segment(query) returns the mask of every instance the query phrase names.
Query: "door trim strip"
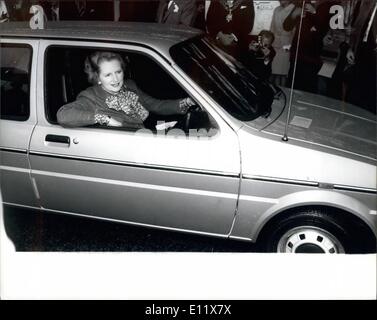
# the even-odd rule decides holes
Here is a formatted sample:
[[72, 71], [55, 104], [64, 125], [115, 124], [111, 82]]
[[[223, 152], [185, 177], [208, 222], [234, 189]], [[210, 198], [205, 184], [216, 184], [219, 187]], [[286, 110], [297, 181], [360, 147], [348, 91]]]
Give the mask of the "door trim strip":
[[236, 194], [213, 191], [175, 187], [159, 185], [134, 182], [118, 180], [99, 178], [61, 173], [57, 173], [53, 172], [38, 170], [33, 170], [33, 176], [37, 175], [50, 176], [60, 178], [64, 178], [74, 180], [82, 180], [99, 183], [116, 185], [137, 188], [153, 190], [167, 192], [171, 192], [188, 194], [204, 196], [231, 199], [236, 200], [238, 195]]
[[243, 175], [243, 178], [249, 180], [261, 181], [268, 182], [282, 183], [287, 184], [298, 185], [309, 186], [318, 187], [319, 183], [317, 182], [288, 179], [279, 178], [262, 176]]
[[59, 159], [74, 160], [90, 162], [124, 166], [131, 167], [135, 167], [147, 169], [152, 169], [170, 171], [187, 173], [202, 174], [207, 175], [227, 177], [238, 178], [241, 176], [236, 173], [224, 172], [207, 170], [199, 169], [191, 169], [187, 168], [175, 167], [160, 165], [138, 164], [140, 163], [118, 161], [110, 160], [86, 158], [82, 157], [69, 156], [63, 155], [65, 156], [49, 153], [37, 152], [33, 151], [29, 153], [32, 156], [38, 156], [54, 158]]
[[[317, 187], [321, 188], [322, 183], [312, 181], [294, 180], [279, 178], [269, 177], [257, 176], [247, 175], [243, 175], [242, 178], [247, 180], [262, 181], [267, 182], [280, 183], [294, 185], [308, 186]], [[335, 185], [329, 184], [333, 187], [332, 188], [328, 190], [333, 190], [348, 191], [366, 193], [373, 194], [377, 194], [377, 189], [359, 187], [353, 186], [339, 185]]]
[[27, 154], [27, 150], [23, 149], [12, 148], [0, 147], [0, 151], [6, 152], [19, 153], [23, 154]]
[[17, 167], [7, 166], [0, 165], [0, 170], [8, 171], [12, 171], [19, 172], [28, 173], [28, 174], [30, 173], [30, 169], [28, 168], [29, 169], [21, 168]]

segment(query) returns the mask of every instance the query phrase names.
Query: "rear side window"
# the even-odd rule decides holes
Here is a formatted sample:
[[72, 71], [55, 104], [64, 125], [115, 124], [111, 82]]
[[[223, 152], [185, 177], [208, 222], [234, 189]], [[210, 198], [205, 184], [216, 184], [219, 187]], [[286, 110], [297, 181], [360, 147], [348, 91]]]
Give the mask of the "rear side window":
[[32, 49], [29, 45], [11, 44], [0, 43], [0, 48], [1, 52], [0, 57], [0, 64], [1, 70], [0, 81], [1, 91], [0, 96], [1, 100], [0, 109], [0, 115], [1, 119], [20, 121], [25, 121], [29, 118], [30, 112], [30, 79], [31, 67]]

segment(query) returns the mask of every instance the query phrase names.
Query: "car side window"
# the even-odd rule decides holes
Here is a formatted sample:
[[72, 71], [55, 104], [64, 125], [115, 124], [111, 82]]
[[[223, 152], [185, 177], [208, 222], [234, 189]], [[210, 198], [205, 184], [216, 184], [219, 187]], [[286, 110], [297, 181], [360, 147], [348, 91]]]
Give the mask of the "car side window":
[[[89, 83], [87, 76], [84, 70], [85, 62], [87, 57], [98, 49], [78, 47], [56, 46], [51, 46], [46, 50], [45, 61], [45, 110], [48, 121], [57, 125], [57, 113], [61, 107], [75, 101], [79, 93], [95, 85]], [[188, 94], [185, 91], [158, 63], [148, 56], [142, 53], [110, 50], [122, 57], [125, 63], [124, 78], [125, 82], [131, 80], [137, 87], [139, 92], [159, 101], [181, 99], [187, 98]], [[193, 129], [204, 129], [208, 131], [217, 127], [215, 122], [208, 113], [198, 107], [189, 117], [181, 114], [171, 114], [164, 112], [157, 114], [152, 111], [142, 125], [156, 133], [161, 127], [165, 129], [177, 128], [186, 131]], [[139, 129], [141, 127], [124, 125], [120, 128], [114, 127], [98, 124], [84, 125], [90, 127], [132, 131]], [[167, 123], [166, 127], [162, 123]]]
[[11, 44], [1, 43], [0, 46], [1, 53], [0, 57], [1, 65], [0, 63], [1, 70], [0, 85], [1, 91], [0, 95], [1, 101], [0, 115], [1, 119], [19, 121], [25, 121], [29, 118], [30, 112], [30, 77], [31, 69], [32, 49], [29, 45], [17, 44]]

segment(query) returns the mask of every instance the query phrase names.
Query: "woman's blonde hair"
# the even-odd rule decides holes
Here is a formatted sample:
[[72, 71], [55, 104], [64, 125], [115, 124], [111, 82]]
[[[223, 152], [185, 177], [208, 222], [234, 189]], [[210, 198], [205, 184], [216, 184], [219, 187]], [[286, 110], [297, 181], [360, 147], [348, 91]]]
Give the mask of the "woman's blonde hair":
[[100, 66], [101, 62], [106, 61], [116, 60], [120, 62], [123, 72], [125, 72], [125, 70], [126, 66], [124, 61], [120, 54], [112, 52], [100, 51], [96, 51], [88, 56], [85, 61], [85, 68], [84, 70], [87, 75], [88, 79], [89, 82], [94, 85], [98, 83], [99, 79]]

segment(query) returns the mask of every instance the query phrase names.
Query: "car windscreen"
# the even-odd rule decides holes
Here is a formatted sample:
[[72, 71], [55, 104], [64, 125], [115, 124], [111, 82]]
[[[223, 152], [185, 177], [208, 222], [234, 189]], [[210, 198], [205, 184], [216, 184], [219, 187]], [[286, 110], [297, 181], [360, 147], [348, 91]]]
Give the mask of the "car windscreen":
[[229, 113], [236, 118], [242, 121], [249, 121], [270, 113], [273, 99], [273, 91], [269, 84], [260, 79], [247, 69], [238, 61], [224, 52], [213, 44], [209, 38], [203, 36], [193, 38], [173, 46], [170, 50], [170, 54], [177, 65], [221, 106]]

